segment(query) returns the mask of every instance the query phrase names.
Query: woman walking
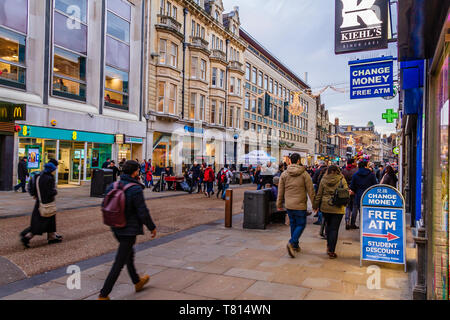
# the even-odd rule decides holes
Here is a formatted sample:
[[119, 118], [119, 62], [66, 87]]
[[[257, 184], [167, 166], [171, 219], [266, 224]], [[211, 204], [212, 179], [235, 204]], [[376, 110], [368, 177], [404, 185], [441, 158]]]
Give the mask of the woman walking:
[[395, 188], [397, 187], [397, 183], [398, 179], [394, 170], [392, 167], [393, 166], [387, 166], [386, 169], [385, 173], [383, 177], [380, 182], [380, 184], [384, 184], [389, 185]]
[[345, 178], [341, 173], [339, 167], [332, 165], [327, 169], [327, 173], [323, 177], [320, 183], [319, 188], [313, 203], [313, 208], [316, 212], [319, 210], [321, 211], [325, 220], [326, 227], [327, 247], [327, 253], [330, 259], [338, 258], [335, 252], [338, 237], [339, 227], [343, 217], [345, 214], [345, 205], [337, 205], [333, 204], [333, 198], [338, 187], [342, 187], [344, 190], [348, 190], [348, 186]]
[[48, 244], [58, 243], [62, 241], [62, 236], [56, 234], [56, 220], [55, 215], [48, 217], [41, 216], [39, 209], [42, 200], [42, 204], [48, 204], [54, 202], [57, 191], [55, 187], [55, 180], [54, 175], [56, 171], [58, 164], [57, 160], [51, 159], [48, 163], [44, 165], [44, 170], [40, 175], [36, 177], [35, 183], [31, 187], [30, 193], [36, 200], [33, 212], [31, 218], [31, 225], [20, 233], [21, 241], [26, 248], [29, 248], [29, 241], [36, 235], [42, 235], [43, 233], [47, 233]]

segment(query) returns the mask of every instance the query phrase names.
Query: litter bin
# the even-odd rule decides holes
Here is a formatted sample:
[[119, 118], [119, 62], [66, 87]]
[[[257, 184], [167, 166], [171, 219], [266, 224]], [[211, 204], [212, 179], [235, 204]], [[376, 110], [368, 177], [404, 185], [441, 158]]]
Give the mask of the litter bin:
[[244, 216], [243, 229], [266, 229], [266, 225], [270, 223], [270, 213], [269, 202], [271, 195], [271, 189], [263, 189], [265, 190], [247, 191], [244, 194]]
[[103, 197], [105, 196], [105, 192], [108, 185], [113, 182], [113, 170], [111, 169], [93, 169], [92, 172], [91, 179], [91, 183], [90, 196], [93, 197]]

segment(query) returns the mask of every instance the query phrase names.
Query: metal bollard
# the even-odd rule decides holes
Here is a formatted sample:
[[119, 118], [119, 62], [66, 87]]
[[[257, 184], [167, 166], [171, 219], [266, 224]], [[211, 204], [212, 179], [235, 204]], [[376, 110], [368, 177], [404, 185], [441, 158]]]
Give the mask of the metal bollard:
[[240, 185], [244, 184], [243, 183], [243, 174], [244, 173], [240, 172]]
[[226, 199], [225, 206], [225, 227], [228, 228], [232, 228], [232, 221], [233, 201], [233, 190], [229, 189], [226, 190], [226, 194], [225, 201]]

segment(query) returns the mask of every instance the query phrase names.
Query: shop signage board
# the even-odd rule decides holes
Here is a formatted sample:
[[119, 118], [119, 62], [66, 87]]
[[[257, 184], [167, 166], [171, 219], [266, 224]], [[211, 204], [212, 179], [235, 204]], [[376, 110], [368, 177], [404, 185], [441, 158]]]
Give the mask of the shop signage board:
[[390, 57], [384, 57], [371, 59], [351, 61], [349, 62], [350, 68], [350, 83], [351, 81], [350, 96], [351, 99], [359, 99], [383, 97], [393, 95], [393, 57], [389, 56]]
[[22, 104], [19, 105], [0, 101], [0, 122], [13, 122], [17, 120], [26, 120], [26, 105]]
[[362, 260], [396, 264], [404, 264], [406, 273], [406, 236], [405, 213], [405, 202], [402, 196], [397, 189], [387, 185], [377, 185], [368, 189], [363, 195], [361, 201], [361, 222], [360, 226], [361, 238], [361, 251], [360, 262], [362, 267]]
[[142, 144], [143, 142], [143, 138], [141, 138], [125, 136], [125, 143], [129, 143], [134, 144], [132, 143]]
[[389, 0], [335, 0], [335, 53], [340, 54], [388, 48], [388, 33], [389, 11]]
[[93, 132], [79, 131], [69, 130], [54, 128], [31, 126], [26, 125], [22, 127], [22, 129], [19, 133], [19, 137], [28, 137], [48, 139], [59, 140], [100, 143], [109, 144], [114, 144], [115, 136], [111, 134], [105, 134]]
[[27, 146], [26, 150], [27, 158], [27, 168], [30, 169], [38, 169], [40, 168], [41, 154], [40, 149], [41, 151], [40, 146], [36, 145], [36, 146], [29, 145], [31, 146]]

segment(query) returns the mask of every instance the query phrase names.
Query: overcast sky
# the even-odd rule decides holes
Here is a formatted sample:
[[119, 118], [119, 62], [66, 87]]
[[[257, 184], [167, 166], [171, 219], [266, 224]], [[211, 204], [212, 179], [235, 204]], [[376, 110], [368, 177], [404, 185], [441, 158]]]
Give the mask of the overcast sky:
[[[329, 89], [322, 96], [322, 101], [329, 111], [330, 121], [334, 123], [335, 116], [339, 118], [341, 124], [351, 124], [364, 127], [369, 121], [373, 121], [378, 132], [387, 134], [395, 131], [395, 126], [382, 120], [381, 115], [388, 108], [398, 109], [398, 98], [388, 101], [381, 98], [350, 100], [349, 86], [350, 82], [350, 73], [348, 62], [352, 60], [392, 55], [397, 57], [397, 49], [396, 44], [390, 44], [389, 49], [364, 52], [354, 54], [334, 55], [334, 31], [335, 9], [334, 0], [223, 0], [225, 11], [230, 12], [234, 6], [239, 6], [240, 16], [242, 27], [296, 74], [303, 78], [308, 71], [308, 82], [314, 93], [329, 84], [334, 84], [340, 88], [346, 88], [346, 93], [342, 94]], [[398, 74], [394, 69], [394, 75]]]

